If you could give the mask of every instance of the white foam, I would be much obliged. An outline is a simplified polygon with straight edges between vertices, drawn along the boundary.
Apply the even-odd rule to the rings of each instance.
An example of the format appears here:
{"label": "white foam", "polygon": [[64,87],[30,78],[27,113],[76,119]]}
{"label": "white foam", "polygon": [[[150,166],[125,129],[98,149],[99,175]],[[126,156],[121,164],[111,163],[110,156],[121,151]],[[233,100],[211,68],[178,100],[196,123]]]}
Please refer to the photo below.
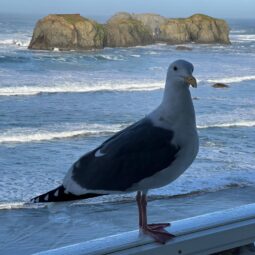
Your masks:
{"label": "white foam", "polygon": [[83,93],[87,92],[110,91],[150,91],[159,89],[164,87],[164,81],[161,82],[136,83],[125,83],[127,84],[114,83],[93,85],[74,85],[52,86],[53,87],[47,86],[25,86],[17,87],[19,86],[11,87],[0,87],[0,96],[26,96],[36,95],[42,93]]}
{"label": "white foam", "polygon": [[0,44],[5,45],[10,45],[14,44],[13,39],[3,39],[5,40],[0,40]]}
{"label": "white foam", "polygon": [[252,75],[248,76],[244,76],[228,77],[216,79],[211,79],[207,80],[207,82],[214,83],[236,83],[249,80],[255,80],[255,75]]}
{"label": "white foam", "polygon": [[254,127],[255,125],[255,121],[251,121],[247,120],[249,121],[239,121],[227,123],[222,123],[207,125],[200,125],[196,126],[200,129],[209,128],[223,128],[240,127]]}
{"label": "white foam", "polygon": [[253,34],[247,34],[243,35],[233,35],[231,36],[232,40],[243,41],[247,42],[245,41],[251,42],[255,41],[255,35]]}
{"label": "white foam", "polygon": [[118,55],[119,56],[115,55],[110,55],[100,54],[102,55],[97,55],[94,57],[98,58],[102,58],[103,59],[110,60],[119,61],[124,60],[123,57],[124,56]]}
{"label": "white foam", "polygon": [[47,204],[37,203],[39,204],[33,203],[16,202],[10,202],[4,203],[5,202],[1,203],[0,204],[0,210],[4,210],[17,209],[35,209],[47,207]]}
{"label": "white foam", "polygon": [[153,55],[159,55],[159,53],[155,51],[150,51],[146,54]]}
{"label": "white foam", "polygon": [[30,42],[28,39],[28,41],[20,40],[14,40],[14,44],[21,47],[28,47]]}
{"label": "white foam", "polygon": [[130,56],[133,56],[131,57],[139,58],[142,56],[138,54],[134,54]]}
{"label": "white foam", "polygon": [[[131,123],[123,124],[111,124],[106,125],[100,124],[86,124],[73,124],[79,127],[75,130],[62,130],[60,129],[64,127],[55,127],[54,131],[48,130],[40,130],[31,128],[29,129],[20,128],[14,129],[9,130],[0,134],[0,144],[19,143],[37,142],[42,141],[46,141],[58,139],[66,139],[75,137],[80,136],[99,136],[103,135],[112,134],[119,131],[129,125]],[[223,123],[219,123],[203,125],[198,125],[198,129],[213,128],[222,128],[245,127],[255,127],[255,121],[235,121],[237,122]],[[65,128],[68,129],[68,127]],[[59,130],[61,131],[55,131]]]}
{"label": "white foam", "polygon": [[4,40],[0,40],[0,45],[14,45],[22,47],[28,47],[28,46],[30,42],[29,40],[12,39],[11,39],[2,39]]}
{"label": "white foam", "polygon": [[84,125],[79,125],[79,129],[75,130],[59,131],[55,131],[57,128],[53,131],[49,130],[26,129],[21,128],[10,130],[1,134],[0,135],[0,143],[25,143],[30,142],[47,141],[57,139],[65,139],[74,137],[79,136],[93,136],[104,135],[114,133],[120,130],[127,125],[117,124],[109,125],[93,124],[82,124]]}
{"label": "white foam", "polygon": [[236,33],[234,34],[239,33],[245,33],[247,31],[245,30],[231,30],[230,33]]}

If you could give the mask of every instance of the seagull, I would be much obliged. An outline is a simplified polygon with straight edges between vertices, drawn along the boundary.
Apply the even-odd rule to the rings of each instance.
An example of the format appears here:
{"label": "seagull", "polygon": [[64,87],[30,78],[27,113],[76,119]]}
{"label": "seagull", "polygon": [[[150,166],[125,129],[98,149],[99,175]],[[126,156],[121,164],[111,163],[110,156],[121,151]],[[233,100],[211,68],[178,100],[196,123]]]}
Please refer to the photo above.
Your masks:
{"label": "seagull", "polygon": [[194,107],[189,89],[190,85],[196,89],[197,85],[196,79],[192,75],[194,68],[192,64],[184,60],[177,60],[171,64],[168,68],[163,98],[159,106],[145,117],[114,135],[105,141],[99,146],[93,150],[88,152],[75,162],[68,171],[61,185],[55,189],[31,199],[31,202],[56,202],[97,197],[101,195],[116,194],[131,192],[136,192],[136,200],[139,214],[139,228],[141,232],[150,236],[156,241],[163,244],[175,236],[168,232],[165,228],[169,227],[171,223],[165,223],[147,224],[147,194],[149,190],[158,188],[167,185],[172,182],[182,174],[193,162],[198,152],[199,146]]}

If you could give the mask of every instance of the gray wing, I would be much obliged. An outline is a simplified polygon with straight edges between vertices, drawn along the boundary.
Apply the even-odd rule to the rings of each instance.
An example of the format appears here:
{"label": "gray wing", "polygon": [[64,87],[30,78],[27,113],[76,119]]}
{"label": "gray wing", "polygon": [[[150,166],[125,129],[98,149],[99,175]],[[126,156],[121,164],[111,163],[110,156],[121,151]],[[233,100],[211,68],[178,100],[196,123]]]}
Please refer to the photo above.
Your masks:
{"label": "gray wing", "polygon": [[[124,191],[131,187],[134,184],[145,178],[153,175],[170,165],[175,159],[180,147],[170,143],[174,135],[173,131],[153,126],[152,122],[149,119],[145,118],[140,121],[123,130],[104,142],[101,146],[80,158],[73,166],[72,179],[82,187],[87,189],[94,190]],[[100,150],[101,156],[95,156],[95,153]]]}

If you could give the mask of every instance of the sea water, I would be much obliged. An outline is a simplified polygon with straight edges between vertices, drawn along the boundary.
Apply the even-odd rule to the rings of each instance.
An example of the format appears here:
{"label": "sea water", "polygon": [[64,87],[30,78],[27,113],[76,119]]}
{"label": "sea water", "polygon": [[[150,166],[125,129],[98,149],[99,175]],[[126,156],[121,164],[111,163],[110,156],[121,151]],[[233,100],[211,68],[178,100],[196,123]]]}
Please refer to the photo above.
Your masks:
{"label": "sea water", "polygon": [[[172,220],[247,203],[253,202],[255,182],[254,174],[255,168],[255,20],[229,20],[231,45],[207,45],[189,44],[193,51],[177,51],[176,46],[163,44],[125,48],[106,48],[102,50],[84,52],[36,51],[27,49],[35,23],[41,16],[32,16],[6,15],[0,14],[0,209],[9,209],[0,211],[0,254],[30,254],[34,252],[137,228],[137,214],[134,201],[134,194],[116,195],[97,198],[88,204],[84,201],[53,205],[31,205],[24,203],[32,197],[54,188],[61,183],[69,167],[81,156],[98,145],[110,136],[138,120],[154,109],[161,101],[166,73],[169,64],[177,59],[184,59],[192,62],[195,68],[194,75],[198,81],[198,89],[191,89],[197,118],[197,123],[200,140],[200,150],[196,160],[188,170],[172,184],[150,192],[150,199],[161,199],[150,203],[150,217],[155,221]],[[227,83],[230,87],[223,89],[216,89],[211,86],[217,82]],[[197,198],[191,195],[205,192],[209,195]],[[232,187],[241,187],[233,197]]]}
{"label": "sea water", "polygon": [[[6,15],[0,15],[0,192],[0,202],[21,202],[55,187],[60,184],[68,169],[74,161],[115,133],[143,117],[157,106],[161,101],[168,64],[177,59],[184,59],[192,62],[195,68],[194,75],[198,81],[198,89],[191,89],[196,112],[198,131],[200,139],[200,149],[197,158],[191,167],[176,181],[170,185],[154,191],[151,193],[168,195],[185,194],[198,191],[212,191],[236,185],[240,186],[255,185],[254,171],[255,159],[255,20],[229,20],[231,45],[207,45],[189,44],[193,51],[178,51],[175,46],[160,44],[127,48],[106,48],[101,50],[84,52],[69,51],[65,52],[53,51],[36,51],[27,49],[37,17]],[[230,88],[216,89],[211,86],[217,82],[227,83]]]}

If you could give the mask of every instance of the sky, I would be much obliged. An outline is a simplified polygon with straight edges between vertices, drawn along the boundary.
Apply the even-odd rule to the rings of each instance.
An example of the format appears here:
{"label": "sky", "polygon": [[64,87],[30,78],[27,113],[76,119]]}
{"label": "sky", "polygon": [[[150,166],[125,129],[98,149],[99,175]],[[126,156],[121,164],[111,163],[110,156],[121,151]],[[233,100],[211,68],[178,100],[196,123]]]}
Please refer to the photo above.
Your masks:
{"label": "sky", "polygon": [[186,17],[196,13],[201,13],[220,18],[255,18],[255,0],[0,0],[0,13],[12,13],[16,14],[20,13],[25,14],[41,14],[46,15],[52,13],[79,13],[85,16],[110,16],[116,12],[123,11],[134,13],[155,13],[170,17]]}

